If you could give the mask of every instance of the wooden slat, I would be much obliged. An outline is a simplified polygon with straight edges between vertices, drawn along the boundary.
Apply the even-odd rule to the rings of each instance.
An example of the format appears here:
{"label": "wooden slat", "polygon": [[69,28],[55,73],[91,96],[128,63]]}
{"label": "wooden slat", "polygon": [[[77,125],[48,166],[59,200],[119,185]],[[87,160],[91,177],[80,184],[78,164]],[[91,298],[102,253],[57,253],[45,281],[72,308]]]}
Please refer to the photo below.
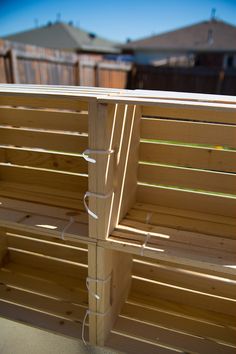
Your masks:
{"label": "wooden slat", "polygon": [[[31,203],[32,202],[22,201],[17,199],[13,199],[1,197],[0,199],[1,205],[1,210],[6,212],[11,213],[17,212],[32,216],[33,215],[41,216],[45,216],[54,218],[68,222],[70,216],[73,215],[75,222],[84,223],[88,223],[88,219],[86,211],[82,212],[82,211],[78,209],[85,209],[78,203],[78,208],[66,208],[51,206],[46,204],[47,200],[44,201],[45,203],[41,204],[37,202]],[[77,243],[76,247],[81,247],[86,248],[86,246],[82,244]]]}
{"label": "wooden slat", "polygon": [[[182,330],[184,333],[188,331],[193,334],[195,333],[197,336],[204,337],[208,334],[208,336],[223,342],[230,343],[235,345],[236,341],[235,330],[236,332],[235,323],[235,318],[234,313],[227,315],[221,313],[199,308],[185,304],[181,304],[175,301],[169,301],[166,299],[162,299],[158,297],[146,297],[136,293],[130,293],[127,302],[122,309],[121,313],[127,314],[130,317],[138,317],[143,313],[143,320],[151,323],[155,323],[159,325],[163,324],[163,327],[167,327]],[[135,310],[137,311],[135,316]]]}
{"label": "wooden slat", "polygon": [[68,320],[82,322],[85,315],[86,308],[76,305],[72,303],[65,302],[55,299],[30,292],[28,292],[22,289],[18,289],[11,286],[0,284],[0,300],[8,302],[13,303],[20,306],[25,306],[38,311],[63,318]]}
{"label": "wooden slat", "polygon": [[175,141],[192,144],[204,144],[210,146],[222,146],[230,148],[236,148],[236,125],[213,124],[196,122],[189,122],[173,120],[161,119],[141,119],[141,137],[144,139],[160,140],[169,141]]}
{"label": "wooden slat", "polygon": [[118,331],[126,331],[131,337],[132,335],[142,338],[144,337],[148,341],[152,341],[155,343],[164,345],[178,349],[185,353],[186,352],[199,352],[203,354],[215,353],[220,354],[234,354],[236,347],[233,348],[226,345],[219,344],[211,340],[190,335],[186,333],[168,330],[168,328],[164,328],[141,322],[143,320],[137,321],[133,321],[135,320],[120,317],[116,323],[115,328]]}
{"label": "wooden slat", "polygon": [[132,278],[132,284],[131,291],[135,293],[139,293],[143,296],[148,296],[157,297],[169,301],[175,301],[181,304],[185,304],[199,308],[222,313],[228,315],[230,315],[236,311],[236,301],[231,299],[225,298],[221,298],[216,296],[212,297],[207,294],[192,291],[192,288],[186,289],[188,288],[175,287],[168,283],[157,282],[153,283],[154,282],[145,281],[144,278]]}
{"label": "wooden slat", "polygon": [[155,143],[141,142],[140,147],[140,161],[153,162],[163,164],[175,165],[179,166],[210,170],[220,171],[225,172],[236,172],[236,166],[235,161],[236,155],[235,151],[231,151],[215,149],[208,149],[186,146],[173,145],[167,144]]}
{"label": "wooden slat", "polygon": [[143,301],[139,302],[133,298],[129,298],[127,302],[122,308],[121,315],[127,318],[132,318],[143,322],[155,324],[160,326],[178,331],[184,333],[188,333],[191,335],[206,338],[210,338],[234,345],[235,347],[236,343],[235,329],[229,326],[234,323],[234,319],[227,322],[226,316],[208,311],[202,311],[196,308],[185,305],[179,305],[178,303],[160,299],[155,300],[155,306],[149,306]]}
{"label": "wooden slat", "polygon": [[37,294],[57,299],[61,301],[71,302],[85,306],[88,304],[88,295],[85,286],[85,281],[78,278],[73,277],[70,275],[59,274],[55,272],[49,272],[48,270],[38,269],[32,266],[32,262],[30,266],[26,266],[19,263],[9,263],[0,270],[0,279],[3,284]]}
{"label": "wooden slat", "polygon": [[65,261],[64,260],[60,261],[60,259],[42,255],[35,253],[16,249],[12,248],[9,248],[10,252],[9,254],[10,258],[10,261],[16,264],[21,264],[25,266],[32,266],[32,263],[36,269],[41,269],[41,270],[54,272],[68,276],[73,276],[74,278],[85,279],[87,272],[87,267],[83,265],[83,267],[76,263]]}
{"label": "wooden slat", "polygon": [[[227,265],[235,265],[236,259],[234,253],[225,251],[217,250],[212,248],[208,250],[208,248],[196,245],[171,241],[171,239],[166,239],[155,237],[150,237],[148,243],[144,249],[143,244],[145,243],[146,237],[134,232],[122,231],[118,229],[112,232],[112,239],[114,238],[121,243],[135,246],[140,248],[138,254],[148,254],[148,250],[152,250],[151,257],[166,261],[171,261],[182,264],[192,265],[196,267],[203,267],[210,270],[215,267],[219,273],[232,273],[235,271],[225,266]],[[133,252],[135,251],[133,246]]]}
{"label": "wooden slat", "polygon": [[88,109],[88,103],[80,97],[75,97],[75,98],[63,96],[62,94],[54,95],[39,95],[30,93],[30,92],[26,94],[22,93],[16,94],[4,93],[0,92],[0,105],[5,106],[11,106],[15,107],[17,106],[33,108],[46,108],[63,109],[79,111],[83,111]]}
{"label": "wooden slat", "polygon": [[86,135],[82,135],[60,134],[59,132],[37,131],[32,131],[24,129],[16,128],[0,128],[0,138],[1,144],[9,145],[13,145],[19,147],[28,147],[45,149],[59,151],[64,152],[81,153],[87,148],[88,144],[88,139]]}
{"label": "wooden slat", "polygon": [[65,190],[37,185],[3,181],[0,180],[0,196],[9,198],[18,199],[22,201],[27,201],[39,203],[43,204],[46,203],[50,206],[54,206],[72,209],[76,209],[80,211],[84,211],[84,205],[82,201],[84,191],[81,192]]}
{"label": "wooden slat", "polygon": [[226,198],[222,196],[216,195],[203,194],[199,193],[181,190],[167,189],[156,187],[155,188],[150,186],[139,185],[137,195],[137,201],[143,203],[147,203],[173,208],[179,208],[183,209],[208,213],[226,216],[234,217],[236,208],[236,200],[231,198]]}
{"label": "wooden slat", "polygon": [[181,354],[182,351],[171,349],[172,348],[158,346],[156,342],[147,341],[143,338],[139,338],[139,337],[134,335],[130,335],[124,331],[112,330],[112,331],[108,338],[106,342],[106,346],[110,347],[125,353],[130,354],[144,353],[153,354]]}
{"label": "wooden slat", "polygon": [[236,248],[236,240],[229,239],[224,237],[211,236],[207,234],[203,234],[171,228],[156,226],[149,224],[141,223],[130,220],[124,219],[121,223],[121,225],[117,226],[117,231],[122,230],[133,233],[137,232],[137,237],[141,242],[145,238],[148,232],[154,238],[149,241],[153,244],[161,244],[161,241],[164,240],[171,242],[177,242],[181,244],[185,244],[189,246],[198,246],[203,248],[202,252],[205,252],[204,247],[205,249],[206,245],[208,250],[216,250],[224,252],[232,252],[233,249]]}
{"label": "wooden slat", "polygon": [[44,240],[40,240],[28,237],[21,235],[11,233],[7,233],[7,239],[8,247],[16,249],[26,250],[27,251],[51,257],[78,263],[86,265],[88,264],[88,257],[86,249],[83,251],[74,247],[72,247],[56,243],[55,241],[53,242]]}
{"label": "wooden slat", "polygon": [[171,186],[179,187],[194,190],[203,190],[219,192],[231,194],[236,194],[236,175],[227,173],[217,173],[213,172],[196,170],[184,168],[179,168],[142,163],[140,162],[138,172],[138,181],[146,183],[153,184]]}
{"label": "wooden slat", "polygon": [[88,164],[81,156],[77,156],[54,153],[45,151],[45,152],[28,148],[15,148],[7,146],[0,146],[0,162],[9,163],[17,165],[28,166],[32,167],[48,169],[52,169],[56,171],[65,171],[77,173],[88,174]]}
{"label": "wooden slat", "polygon": [[[31,325],[38,328],[41,328],[68,336],[78,338],[78,333],[81,333],[82,327],[81,323],[67,320],[59,317],[53,316],[37,311],[17,305],[6,302],[0,300],[0,310],[1,316],[5,317],[9,319],[27,324],[27,325]],[[89,338],[88,337],[87,325],[85,328],[85,338]]]}
{"label": "wooden slat", "polygon": [[148,223],[158,226],[164,226],[181,230],[203,233],[210,235],[220,236],[235,239],[236,231],[236,225],[233,218],[226,218],[222,220],[217,216],[213,219],[208,220],[200,213],[185,211],[162,207],[158,207],[142,204],[137,204],[127,213],[126,218],[127,220],[139,222],[143,223],[147,223],[147,217],[148,219]]}
{"label": "wooden slat", "polygon": [[0,107],[0,125],[10,125],[16,127],[40,128],[42,129],[71,131],[78,132],[88,132],[88,113],[86,112],[81,113],[67,112],[48,110],[24,109],[18,108]]}
{"label": "wooden slat", "polygon": [[140,260],[135,260],[133,264],[132,274],[138,276],[149,279],[171,284],[177,286],[186,288],[190,288],[197,291],[200,291],[211,294],[236,299],[236,295],[235,291],[236,285],[236,280],[230,280],[226,278],[209,275],[196,270],[189,270],[182,266],[181,265],[172,267],[164,264],[157,264],[150,262],[150,263]]}
{"label": "wooden slat", "polygon": [[[175,106],[164,107],[164,106],[159,104],[159,102],[156,102],[156,105],[148,106],[142,106],[142,116],[153,116],[166,118],[181,119],[201,121],[220,123],[235,124],[235,108],[232,107],[228,108],[226,104],[224,107],[212,107],[208,104],[210,108],[203,107],[199,108],[196,102],[195,107],[191,107],[191,102],[189,106],[183,102],[182,105],[179,105],[179,109]],[[185,105],[185,107],[182,106]]]}
{"label": "wooden slat", "polygon": [[8,165],[2,166],[0,164],[0,179],[4,181],[10,182],[23,183],[27,184],[43,186],[55,189],[61,189],[70,191],[74,191],[83,193],[87,187],[87,177],[85,176],[74,175],[62,173],[58,173],[53,171],[41,170],[20,167]]}

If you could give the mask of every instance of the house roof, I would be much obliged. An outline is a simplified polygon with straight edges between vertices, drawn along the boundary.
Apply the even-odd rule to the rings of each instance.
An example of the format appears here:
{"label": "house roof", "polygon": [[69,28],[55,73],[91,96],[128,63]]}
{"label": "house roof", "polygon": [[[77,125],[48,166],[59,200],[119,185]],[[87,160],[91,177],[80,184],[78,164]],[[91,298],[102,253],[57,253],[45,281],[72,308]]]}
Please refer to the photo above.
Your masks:
{"label": "house roof", "polygon": [[87,32],[72,25],[60,22],[58,22],[53,24],[49,24],[45,26],[31,30],[18,33],[6,36],[5,39],[12,41],[44,47],[55,49],[75,51],[85,51],[105,53],[115,53],[120,51],[116,47],[117,43],[111,41],[103,38],[99,37],[93,33]]}
{"label": "house roof", "polygon": [[236,26],[224,22],[213,19],[211,20],[202,22],[175,30],[135,41],[132,41],[123,46],[124,49],[139,50],[172,50],[215,51],[236,51]]}

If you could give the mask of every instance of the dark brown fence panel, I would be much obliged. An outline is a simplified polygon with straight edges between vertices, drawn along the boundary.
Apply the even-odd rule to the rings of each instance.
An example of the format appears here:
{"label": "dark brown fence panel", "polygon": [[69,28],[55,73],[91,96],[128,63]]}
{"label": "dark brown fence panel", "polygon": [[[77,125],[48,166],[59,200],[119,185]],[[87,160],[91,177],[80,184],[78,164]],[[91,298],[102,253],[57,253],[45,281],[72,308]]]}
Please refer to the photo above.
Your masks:
{"label": "dark brown fence panel", "polygon": [[134,88],[159,90],[178,91],[220,94],[229,94],[233,95],[236,94],[236,70],[231,69],[226,71],[210,68],[196,67],[188,68],[158,67],[137,65],[133,71],[133,74],[129,82],[129,88]]}

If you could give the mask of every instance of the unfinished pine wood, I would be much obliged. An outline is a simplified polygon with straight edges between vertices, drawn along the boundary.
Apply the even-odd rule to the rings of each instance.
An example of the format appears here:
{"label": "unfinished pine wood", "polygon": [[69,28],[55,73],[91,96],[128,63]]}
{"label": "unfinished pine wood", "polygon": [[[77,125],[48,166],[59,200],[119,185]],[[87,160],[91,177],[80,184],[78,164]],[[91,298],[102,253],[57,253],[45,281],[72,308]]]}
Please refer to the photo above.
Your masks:
{"label": "unfinished pine wood", "polygon": [[179,208],[180,205],[182,210],[183,209],[205,213],[203,212],[225,216],[234,217],[235,213],[236,203],[235,197],[226,197],[223,195],[197,193],[197,191],[189,191],[178,189],[170,188],[170,189],[159,187],[152,186],[148,185],[139,185],[137,193],[137,201],[143,203],[148,203],[161,206],[173,208]]}
{"label": "unfinished pine wood", "polygon": [[0,126],[0,134],[1,144],[9,145],[13,145],[17,147],[26,147],[39,148],[49,150],[65,152],[77,153],[81,153],[88,147],[87,134],[72,134],[63,132],[63,133],[51,131],[33,130],[26,129],[22,128],[16,128],[5,126]]}
{"label": "unfinished pine wood", "polygon": [[225,237],[235,239],[236,229],[236,220],[232,217],[222,217],[214,215],[206,214],[187,210],[177,209],[158,206],[147,204],[136,203],[132,209],[130,209],[126,216],[126,219],[133,221],[144,223],[147,223],[147,219],[149,224],[162,227],[163,226],[174,228],[178,230],[192,231],[199,233],[204,233],[208,235],[212,235]]}
{"label": "unfinished pine wood", "polygon": [[9,125],[15,127],[19,127],[38,128],[52,130],[58,130],[78,132],[88,132],[88,113],[86,112],[76,113],[74,112],[54,110],[36,109],[28,109],[8,107],[0,107],[0,125]]}
{"label": "unfinished pine wood", "polygon": [[60,153],[50,151],[43,151],[39,149],[25,148],[6,146],[1,145],[0,148],[0,162],[13,164],[14,165],[28,166],[38,168],[49,169],[57,171],[65,171],[74,173],[87,174],[88,172],[88,167],[86,162],[83,157],[70,154]]}
{"label": "unfinished pine wood", "polygon": [[213,148],[204,148],[170,144],[160,143],[147,142],[141,141],[140,146],[140,161],[179,166],[193,168],[218,171],[225,172],[236,172],[235,162],[235,151],[229,151],[221,149]]}
{"label": "unfinished pine wood", "polygon": [[212,191],[231,194],[236,194],[236,175],[228,173],[218,173],[207,171],[203,171],[185,168],[171,167],[167,166],[150,164],[144,163],[139,163],[138,176],[138,180],[144,183],[161,185],[181,187],[183,188],[195,190],[195,189],[200,190]]}
{"label": "unfinished pine wood", "polygon": [[110,331],[114,325],[114,323],[127,296],[129,290],[131,278],[131,264],[132,259],[130,254],[121,254],[123,253],[101,248],[103,247],[97,247],[97,279],[105,280],[111,277],[109,281],[97,283],[97,293],[102,295],[101,299],[97,301],[97,312],[107,314],[104,316],[97,316],[97,345],[104,345]]}
{"label": "unfinished pine wood", "polygon": [[21,94],[17,94],[11,95],[6,92],[6,93],[1,92],[0,97],[0,106],[16,106],[32,108],[47,108],[62,109],[74,111],[83,111],[88,109],[88,105],[85,101],[78,97],[74,98],[72,97],[68,97],[58,94],[60,95],[51,94],[50,97],[42,97],[46,95],[38,95],[33,93]]}
{"label": "unfinished pine wood", "polygon": [[[137,257],[133,261],[131,288],[129,295],[113,328],[107,342],[110,346],[125,350],[134,354],[141,346],[151,352],[167,351],[171,352],[218,353],[234,353],[236,348],[235,333],[235,316],[230,311],[231,303],[235,301],[235,281],[219,276],[214,276],[210,271],[201,273],[200,269],[195,271],[180,265],[160,262],[154,263],[152,259]],[[217,307],[217,302],[221,303]]]}
{"label": "unfinished pine wood", "polygon": [[80,191],[82,193],[86,190],[87,186],[87,176],[81,175],[61,173],[53,170],[33,169],[35,168],[17,166],[13,165],[3,164],[5,165],[0,164],[0,180],[9,182],[13,182],[38,186],[43,186],[55,189],[60,189],[63,184],[64,188],[64,191],[72,191],[76,192]]}
{"label": "unfinished pine wood", "polygon": [[[171,108],[171,104],[162,104],[157,101],[156,106],[153,104],[149,106],[142,106],[142,116],[153,116],[166,118],[191,120],[220,123],[235,124],[235,106],[225,105],[211,105],[207,103],[201,107],[202,103],[196,102],[191,108],[192,102],[188,105],[183,102],[178,106],[175,102]],[[175,109],[178,107],[180,109]]]}
{"label": "unfinished pine wood", "polygon": [[222,146],[230,148],[236,148],[235,138],[236,136],[236,125],[231,125],[219,124],[183,121],[172,120],[162,119],[149,119],[143,118],[141,121],[141,136],[143,139],[158,140],[181,142],[185,143],[194,144],[202,144],[210,146]]}

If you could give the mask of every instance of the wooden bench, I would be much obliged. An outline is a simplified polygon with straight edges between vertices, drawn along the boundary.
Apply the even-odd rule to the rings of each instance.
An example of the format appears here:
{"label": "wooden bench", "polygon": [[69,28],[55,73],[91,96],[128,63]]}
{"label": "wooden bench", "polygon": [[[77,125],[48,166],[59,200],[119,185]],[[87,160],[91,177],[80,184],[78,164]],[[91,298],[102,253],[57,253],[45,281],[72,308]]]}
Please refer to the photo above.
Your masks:
{"label": "wooden bench", "polygon": [[[94,344],[105,345],[129,353],[215,353],[234,354],[236,349],[235,332],[235,185],[235,99],[231,97],[154,92],[42,86],[2,85],[0,89],[0,238],[0,315],[78,338],[85,332],[85,339]],[[84,206],[84,194],[90,191],[88,204],[89,216]],[[84,161],[82,154],[88,148],[87,155],[97,163]]]}
{"label": "wooden bench", "polygon": [[[236,262],[235,251],[235,213],[236,209],[235,182],[236,105],[232,98],[212,97],[208,100],[202,95],[193,95],[192,100],[185,96],[175,98],[169,97],[147,97],[150,93],[134,92],[132,97],[118,97],[99,99],[101,105],[116,102],[134,110],[130,117],[126,115],[122,140],[126,145],[126,157],[121,154],[115,168],[113,188],[114,192],[113,205],[103,201],[97,201],[108,211],[118,205],[115,222],[111,221],[108,225],[109,233],[104,241],[104,232],[97,233],[99,247],[128,253],[132,259],[132,265],[125,272],[130,274],[129,294],[116,319],[110,317],[98,319],[100,325],[110,329],[110,334],[100,338],[101,342],[129,353],[235,353],[236,348],[235,335],[235,284],[236,280],[235,273]],[[97,221],[100,231],[106,219],[102,218]],[[118,156],[124,147],[120,146],[113,146]],[[103,135],[103,147],[107,144]],[[123,156],[125,163],[121,163]]]}

